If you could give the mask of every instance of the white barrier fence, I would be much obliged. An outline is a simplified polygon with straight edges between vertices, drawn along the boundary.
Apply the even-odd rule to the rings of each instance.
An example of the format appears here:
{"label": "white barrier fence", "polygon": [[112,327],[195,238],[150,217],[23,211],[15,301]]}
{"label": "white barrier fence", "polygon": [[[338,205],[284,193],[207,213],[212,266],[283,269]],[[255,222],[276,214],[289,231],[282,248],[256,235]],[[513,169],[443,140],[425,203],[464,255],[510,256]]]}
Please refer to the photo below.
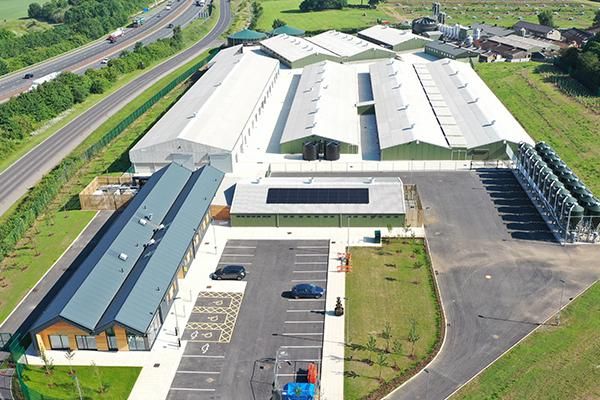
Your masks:
{"label": "white barrier fence", "polygon": [[395,161],[378,161],[380,162],[366,161],[347,162],[341,161],[323,161],[274,162],[270,164],[267,175],[274,173],[338,173],[392,172],[435,171],[466,171],[478,169],[501,168],[513,168],[514,164],[510,160],[487,161],[455,160],[417,160]]}

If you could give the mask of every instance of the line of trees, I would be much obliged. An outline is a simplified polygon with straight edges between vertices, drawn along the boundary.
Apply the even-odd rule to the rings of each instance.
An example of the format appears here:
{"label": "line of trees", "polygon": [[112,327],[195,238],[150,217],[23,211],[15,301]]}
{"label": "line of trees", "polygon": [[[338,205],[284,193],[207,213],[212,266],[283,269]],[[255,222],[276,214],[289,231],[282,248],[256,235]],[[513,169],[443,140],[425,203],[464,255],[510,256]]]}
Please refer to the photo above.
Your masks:
{"label": "line of trees", "polygon": [[600,95],[600,33],[589,40],[584,47],[580,50],[574,47],[569,47],[563,51],[558,61],[558,66],[590,90],[594,94]]}
{"label": "line of trees", "polygon": [[180,50],[184,44],[180,27],[175,27],[173,35],[170,39],[162,39],[147,46],[137,43],[133,52],[122,52],[120,57],[110,61],[106,67],[99,69],[88,69],[83,76],[67,72],[61,74],[54,80],[40,85],[38,89],[18,95],[0,106],[0,158],[10,154],[18,144],[22,142],[46,122],[56,117],[76,104],[82,102],[91,94],[102,93],[106,90],[116,81],[119,76],[137,69],[143,69],[152,62],[169,56]]}
{"label": "line of trees", "polygon": [[129,16],[137,10],[146,5],[147,0],[52,0],[42,6],[37,3],[30,4],[28,12],[30,17],[47,22],[61,24],[44,31],[38,32],[32,32],[19,36],[5,29],[0,29],[0,75],[22,68],[60,54],[96,39],[116,28],[127,24]]}
{"label": "line of trees", "polygon": [[341,9],[348,6],[347,0],[303,0],[299,6],[300,11],[304,12],[313,11],[318,11],[330,9]]}

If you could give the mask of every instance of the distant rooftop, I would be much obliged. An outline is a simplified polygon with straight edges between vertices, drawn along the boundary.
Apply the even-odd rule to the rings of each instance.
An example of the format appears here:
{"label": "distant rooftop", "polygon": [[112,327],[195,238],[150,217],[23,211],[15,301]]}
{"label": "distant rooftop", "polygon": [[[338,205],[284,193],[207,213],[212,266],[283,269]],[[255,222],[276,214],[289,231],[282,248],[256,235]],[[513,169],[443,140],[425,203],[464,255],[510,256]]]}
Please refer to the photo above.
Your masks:
{"label": "distant rooftop", "polygon": [[487,40],[519,48],[528,51],[532,52],[544,50],[550,50],[555,51],[560,49],[559,46],[549,42],[536,39],[532,38],[524,37],[514,34],[503,37],[499,37],[497,36],[491,37]]}
{"label": "distant rooftop", "polygon": [[332,30],[331,30],[306,39],[319,46],[327,49],[341,57],[347,58],[356,56],[362,53],[376,50],[390,53],[390,57],[394,57],[395,53],[382,47],[352,35]]}
{"label": "distant rooftop", "polygon": [[264,33],[248,29],[244,29],[228,36],[229,39],[242,40],[249,40],[247,41],[256,40],[261,40],[267,37],[268,36]]}
{"label": "distant rooftop", "polygon": [[284,34],[290,36],[302,36],[306,33],[305,32],[304,30],[287,25],[282,25],[284,26],[277,27],[269,33],[273,36]]}
{"label": "distant rooftop", "polygon": [[338,57],[334,53],[315,44],[302,37],[296,37],[285,34],[281,34],[259,42],[260,45],[270,51],[279,55],[290,62],[294,62],[310,56],[319,54],[334,58]]}
{"label": "distant rooftop", "polygon": [[406,30],[395,29],[386,25],[375,25],[359,32],[360,35],[370,38],[378,42],[383,43],[391,47],[398,45],[412,39],[419,38],[423,38],[412,33],[410,29]]}

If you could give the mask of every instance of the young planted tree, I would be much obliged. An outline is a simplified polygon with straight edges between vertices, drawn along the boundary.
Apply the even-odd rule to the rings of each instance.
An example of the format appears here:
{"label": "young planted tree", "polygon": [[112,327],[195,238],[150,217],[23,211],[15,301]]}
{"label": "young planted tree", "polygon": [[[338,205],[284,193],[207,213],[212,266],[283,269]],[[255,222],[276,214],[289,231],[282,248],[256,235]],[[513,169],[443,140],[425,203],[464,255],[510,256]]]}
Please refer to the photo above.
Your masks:
{"label": "young planted tree", "polygon": [[65,353],[65,358],[68,360],[69,366],[70,375],[73,376],[75,375],[72,365],[72,359],[74,358],[75,354],[75,353],[72,349],[68,349]]}
{"label": "young planted tree", "polygon": [[51,375],[53,372],[54,367],[52,359],[48,357],[47,353],[42,349],[40,349],[40,357],[44,365],[44,367],[46,375]]}
{"label": "young planted tree", "polygon": [[272,27],[274,29],[279,28],[279,27],[287,25],[287,23],[283,20],[277,18],[273,20]]}
{"label": "young planted tree", "polygon": [[365,348],[368,352],[369,354],[368,359],[369,363],[372,363],[372,354],[376,352],[377,350],[377,346],[375,337],[373,335],[369,335]]}
{"label": "young planted tree", "polygon": [[384,325],[384,327],[381,334],[381,337],[385,340],[386,344],[385,351],[390,354],[390,342],[392,338],[392,330],[391,325],[387,320]]}
{"label": "young planted tree", "polygon": [[382,353],[378,353],[378,355],[375,362],[376,364],[379,368],[379,372],[378,379],[381,380],[383,366],[384,367],[388,366],[388,356]]}
{"label": "young planted tree", "polygon": [[90,364],[93,370],[94,375],[96,378],[98,382],[98,388],[97,392],[101,394],[106,392],[106,386],[103,381],[102,372],[100,368],[98,367],[94,361],[93,360]]}
{"label": "young planted tree", "polygon": [[411,344],[411,357],[414,358],[415,356],[415,345],[418,340],[420,340],[420,335],[417,330],[417,325],[415,320],[411,318],[410,323],[410,328],[407,339]]}

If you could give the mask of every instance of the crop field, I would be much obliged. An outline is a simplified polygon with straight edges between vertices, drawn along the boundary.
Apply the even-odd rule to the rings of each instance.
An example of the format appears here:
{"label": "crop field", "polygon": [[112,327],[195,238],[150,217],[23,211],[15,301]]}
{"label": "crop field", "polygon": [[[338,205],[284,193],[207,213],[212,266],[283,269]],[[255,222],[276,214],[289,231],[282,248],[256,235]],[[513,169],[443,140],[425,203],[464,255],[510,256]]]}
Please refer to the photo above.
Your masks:
{"label": "crop field", "polygon": [[495,63],[477,65],[478,73],[525,129],[536,141],[544,141],[550,144],[561,157],[596,194],[600,194],[600,142],[598,132],[600,124],[600,110],[598,97],[586,94],[582,87],[575,95],[576,82],[550,65],[534,63]]}
{"label": "crop field", "polygon": [[[262,4],[264,11],[258,22],[257,29],[261,31],[268,31],[272,30],[272,21],[277,18],[283,20],[292,26],[308,31],[322,31],[331,29],[344,30],[363,28],[376,24],[378,18],[383,19],[389,19],[382,9],[354,8],[347,8],[340,10],[329,10],[314,12],[299,12],[299,5],[302,0],[265,0],[259,2]],[[349,0],[348,3],[354,5],[361,5],[361,0]],[[364,4],[367,5],[367,0],[364,0]]]}
{"label": "crop field", "polygon": [[542,327],[487,369],[482,374],[459,391],[452,399],[461,400],[508,399],[520,400],[567,399],[600,399],[600,375],[598,364],[600,357],[600,283],[597,283],[562,312],[560,326],[546,326]]}
{"label": "crop field", "polygon": [[[560,27],[590,27],[595,11],[600,7],[598,3],[584,0],[571,1],[543,0],[441,0],[442,9],[448,16],[447,23],[451,24],[458,23],[465,25],[469,25],[475,22],[483,22],[502,26],[511,27],[520,19],[538,23],[537,14],[545,9],[554,12],[554,21]],[[399,20],[403,22],[422,16],[431,14],[431,7],[432,1],[420,0],[389,0],[380,6],[392,19]]]}

